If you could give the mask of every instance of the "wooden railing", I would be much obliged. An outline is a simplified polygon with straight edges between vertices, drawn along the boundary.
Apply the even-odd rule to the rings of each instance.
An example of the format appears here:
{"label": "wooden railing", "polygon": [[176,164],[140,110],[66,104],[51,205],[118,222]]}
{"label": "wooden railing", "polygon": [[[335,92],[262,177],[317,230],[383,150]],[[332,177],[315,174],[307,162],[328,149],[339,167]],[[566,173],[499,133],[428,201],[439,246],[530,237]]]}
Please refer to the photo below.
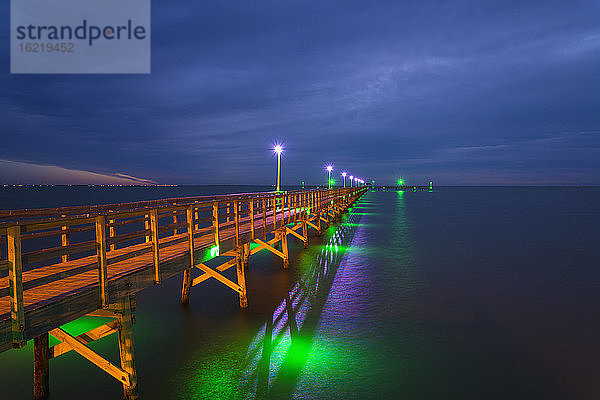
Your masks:
{"label": "wooden railing", "polygon": [[[191,265],[194,265],[195,238],[206,237],[211,258],[218,255],[223,232],[229,237],[234,236],[236,247],[256,238],[258,233],[265,237],[278,228],[306,217],[340,207],[361,194],[366,188],[327,189],[321,189],[271,193],[253,193],[208,197],[192,197],[92,206],[0,211],[0,277],[8,277],[9,286],[0,289],[0,297],[10,296],[13,345],[18,347],[24,344],[25,315],[23,301],[24,292],[33,290],[43,285],[93,270],[98,270],[98,307],[106,307],[111,301],[108,290],[108,271],[112,264],[145,254],[152,253],[155,283],[160,283],[160,249],[179,243],[187,242],[190,249]],[[23,272],[52,267],[39,277],[23,282]]]}

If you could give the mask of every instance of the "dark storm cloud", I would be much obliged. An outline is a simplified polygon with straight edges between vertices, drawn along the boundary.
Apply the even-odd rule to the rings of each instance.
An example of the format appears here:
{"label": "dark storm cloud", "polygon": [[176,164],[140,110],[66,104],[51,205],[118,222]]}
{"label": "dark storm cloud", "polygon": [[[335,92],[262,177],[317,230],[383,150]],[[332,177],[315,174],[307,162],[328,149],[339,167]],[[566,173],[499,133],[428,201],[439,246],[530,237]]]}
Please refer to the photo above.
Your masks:
{"label": "dark storm cloud", "polygon": [[[152,15],[152,75],[24,76],[8,75],[8,29],[4,29],[0,97],[3,141],[0,158],[109,174],[119,172],[167,183],[270,183],[275,168],[268,148],[274,140],[285,141],[284,182],[320,181],[324,163],[330,161],[343,170],[382,182],[391,182],[400,174],[412,181],[434,180],[448,184],[600,183],[600,29],[598,23],[600,7],[595,1],[523,1],[299,2],[222,2],[154,1]],[[1,9],[8,21],[8,6]]]}

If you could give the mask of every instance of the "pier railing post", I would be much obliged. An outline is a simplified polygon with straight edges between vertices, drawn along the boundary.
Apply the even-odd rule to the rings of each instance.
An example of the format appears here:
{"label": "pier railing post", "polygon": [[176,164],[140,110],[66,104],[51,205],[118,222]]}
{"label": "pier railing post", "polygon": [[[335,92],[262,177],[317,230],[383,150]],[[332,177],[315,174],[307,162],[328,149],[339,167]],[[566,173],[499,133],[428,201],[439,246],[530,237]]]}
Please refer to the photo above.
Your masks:
{"label": "pier railing post", "polygon": [[[70,239],[68,231],[68,225],[67,227],[66,225],[61,227],[61,231],[65,231],[61,236],[61,245],[64,247],[68,246],[70,242]],[[69,260],[69,255],[67,254],[63,254],[62,257],[62,262],[68,262]],[[66,217],[66,215],[61,215],[61,217]]]}
{"label": "pier railing post", "polygon": [[193,235],[194,225],[194,221],[193,206],[189,205],[186,210],[187,234],[188,239],[189,259],[189,267],[185,269],[183,275],[182,292],[181,297],[182,305],[189,305],[189,298],[192,281],[191,279],[192,269],[195,266],[194,261],[194,239]]}
{"label": "pier railing post", "polygon": [[105,308],[109,305],[108,290],[107,265],[106,227],[106,216],[98,216],[95,221],[96,233],[96,249],[98,266],[99,288],[99,305],[101,308]]}
{"label": "pier railing post", "polygon": [[266,240],[267,234],[267,220],[266,211],[267,203],[266,199],[263,198],[262,201],[263,221],[263,236],[264,240]]}
{"label": "pier railing post", "polygon": [[240,241],[239,212],[239,203],[240,202],[237,201],[233,202],[234,214],[235,237],[235,246],[236,248],[240,247]]}
{"label": "pier railing post", "polygon": [[[177,217],[178,210],[174,210],[173,213],[173,224],[176,224],[178,221],[178,215]],[[178,233],[178,229],[176,228],[174,228],[173,235],[177,235]],[[178,203],[173,203],[174,206],[178,205],[176,204]]]}
{"label": "pier railing post", "polygon": [[21,227],[17,225],[7,228],[8,259],[9,265],[9,273],[8,277],[9,283],[9,294],[11,306],[11,317],[12,343],[14,348],[21,348],[27,344],[24,337],[25,323],[24,311],[23,288],[22,263],[21,236]]}
{"label": "pier railing post", "polygon": [[251,232],[251,236],[250,240],[254,240],[255,236],[255,229],[254,222],[255,224],[254,215],[254,201],[253,199],[249,201],[249,212],[250,216]]}
{"label": "pier railing post", "polygon": [[216,203],[213,203],[213,214],[212,218],[213,222],[213,229],[214,235],[215,245],[219,250],[220,246],[219,225],[219,206],[218,202],[214,202]]}
{"label": "pier railing post", "polygon": [[272,201],[273,209],[273,229],[274,231],[277,227],[276,217],[277,213],[276,197],[273,197]]}
{"label": "pier railing post", "polygon": [[[144,217],[144,226],[146,230],[151,229],[151,217],[149,214],[145,214]],[[145,238],[145,242],[149,242],[152,240],[150,235],[146,235]]]}
{"label": "pier railing post", "polygon": [[[115,237],[115,233],[116,234],[114,225],[115,221],[114,219],[110,219],[108,220],[109,226],[109,237],[111,238]],[[116,245],[115,243],[111,243],[108,248],[111,252],[112,251],[116,249]],[[148,238],[148,236],[147,235],[146,238],[146,242]]]}
{"label": "pier railing post", "polygon": [[158,209],[153,209],[149,215],[150,217],[149,223],[150,222],[152,249],[153,254],[154,274],[154,283],[159,284],[161,280],[159,266],[160,262],[159,255],[159,237],[158,214]]}

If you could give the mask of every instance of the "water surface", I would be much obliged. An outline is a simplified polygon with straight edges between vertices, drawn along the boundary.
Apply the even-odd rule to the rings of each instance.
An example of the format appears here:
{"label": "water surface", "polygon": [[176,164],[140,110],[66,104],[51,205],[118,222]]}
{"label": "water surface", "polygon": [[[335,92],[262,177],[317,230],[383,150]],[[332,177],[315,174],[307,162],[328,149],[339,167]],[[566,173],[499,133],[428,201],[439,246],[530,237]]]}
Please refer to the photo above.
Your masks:
{"label": "water surface", "polygon": [[[188,309],[179,305],[180,276],[139,293],[134,336],[140,399],[221,398],[261,398],[520,399],[597,399],[600,393],[600,355],[598,314],[600,301],[600,233],[600,188],[442,188],[429,192],[368,192],[343,219],[320,237],[312,237],[308,251],[290,237],[291,270],[283,271],[280,259],[264,251],[252,257],[247,278],[250,309],[240,312],[235,293],[214,280],[193,288]],[[121,389],[114,379],[73,353],[51,361],[51,387],[53,398],[119,398]],[[32,371],[31,344],[27,349],[0,353],[0,389],[6,398],[30,398]],[[106,337],[91,346],[115,362],[118,358],[114,337]],[[122,187],[101,194],[106,201],[142,200]],[[52,195],[42,190],[35,196],[21,196],[20,204],[52,205]],[[172,192],[143,192],[144,197],[191,195],[210,189],[187,188]],[[95,319],[81,319],[66,328],[76,335],[99,323]],[[14,208],[16,192],[1,192],[2,201]],[[94,198],[93,192],[71,194],[72,199]]]}

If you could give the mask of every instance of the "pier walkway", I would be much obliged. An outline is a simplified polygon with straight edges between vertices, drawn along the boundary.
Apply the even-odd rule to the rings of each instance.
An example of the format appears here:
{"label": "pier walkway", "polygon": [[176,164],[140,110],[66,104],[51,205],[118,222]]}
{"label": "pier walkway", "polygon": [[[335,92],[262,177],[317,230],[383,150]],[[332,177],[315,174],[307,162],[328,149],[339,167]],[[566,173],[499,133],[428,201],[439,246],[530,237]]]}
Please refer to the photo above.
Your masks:
{"label": "pier walkway", "polygon": [[[289,234],[308,245],[308,227],[321,232],[323,223],[328,225],[365,193],[366,187],[339,189],[324,189],[180,198],[117,204],[32,210],[14,210],[0,211],[0,352],[25,346],[28,340],[34,339],[34,399],[48,398],[48,382],[49,360],[70,351],[75,351],[123,383],[125,399],[137,399],[137,390],[132,331],[135,308],[135,293],[176,275],[183,274],[181,302],[188,305],[191,288],[208,279],[216,279],[238,294],[241,308],[247,307],[245,276],[249,256],[265,249],[281,257],[284,269],[289,267],[287,239]],[[83,316],[111,317],[115,320],[75,338],[59,327]],[[114,365],[88,347],[88,343],[117,332],[121,364]],[[218,256],[224,256],[229,259],[214,269],[203,263]],[[236,281],[229,279],[221,272],[236,266]],[[61,342],[49,348],[49,334]]]}

